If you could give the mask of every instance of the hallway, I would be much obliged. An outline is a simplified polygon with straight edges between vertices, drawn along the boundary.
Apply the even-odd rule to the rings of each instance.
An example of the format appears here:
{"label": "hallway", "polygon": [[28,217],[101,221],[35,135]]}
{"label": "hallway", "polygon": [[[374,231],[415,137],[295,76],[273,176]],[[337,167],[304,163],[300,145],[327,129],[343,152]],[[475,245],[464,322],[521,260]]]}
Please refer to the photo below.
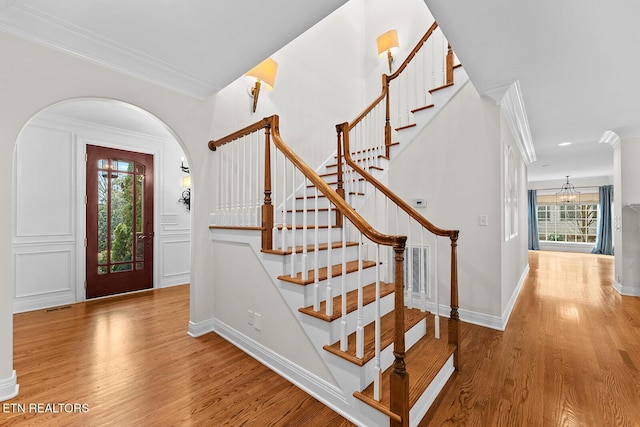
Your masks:
{"label": "hallway", "polygon": [[461,371],[454,376],[423,421],[420,426],[444,425],[507,426],[640,426],[640,298],[621,296],[612,288],[614,265],[614,257],[586,254],[538,251],[529,253],[530,271],[504,333],[464,323],[461,327]]}

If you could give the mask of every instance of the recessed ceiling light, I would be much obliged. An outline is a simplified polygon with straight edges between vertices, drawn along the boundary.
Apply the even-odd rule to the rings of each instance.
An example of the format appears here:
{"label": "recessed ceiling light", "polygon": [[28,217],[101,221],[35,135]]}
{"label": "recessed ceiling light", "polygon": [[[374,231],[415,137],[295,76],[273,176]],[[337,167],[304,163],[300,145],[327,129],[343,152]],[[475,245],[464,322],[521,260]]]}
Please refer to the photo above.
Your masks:
{"label": "recessed ceiling light", "polygon": [[563,142],[558,144],[560,146],[567,146],[572,144],[572,142]]}

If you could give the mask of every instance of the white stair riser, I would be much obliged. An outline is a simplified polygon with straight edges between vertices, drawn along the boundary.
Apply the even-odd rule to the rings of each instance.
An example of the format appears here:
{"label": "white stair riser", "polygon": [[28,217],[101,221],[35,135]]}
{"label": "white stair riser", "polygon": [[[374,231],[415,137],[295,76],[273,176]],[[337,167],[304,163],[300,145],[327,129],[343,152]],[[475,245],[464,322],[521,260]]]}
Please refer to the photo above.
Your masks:
{"label": "white stair riser", "polygon": [[[336,342],[340,340],[341,318],[335,320],[331,322],[326,321],[313,316],[308,315],[305,313],[299,313],[300,322],[314,330],[314,334],[322,340],[319,342],[332,343]],[[394,294],[389,294],[381,299],[381,315],[384,315],[392,311],[394,307]],[[375,305],[371,303],[363,306],[363,325],[373,322],[375,318]],[[355,332],[357,328],[357,317],[358,315],[357,310],[347,314],[347,335]]]}
{"label": "white stair riser", "polygon": [[[362,391],[372,383],[376,374],[375,369],[375,359],[372,359],[361,367],[354,364],[332,353],[326,352],[325,360],[331,368],[335,378],[343,389]],[[424,319],[405,333],[405,351],[410,348],[425,334],[426,328],[426,319]],[[393,350],[393,345],[390,345],[381,350],[380,364],[382,372],[390,367],[394,361]]]}
{"label": "white stair riser", "polygon": [[[306,270],[309,271],[315,268],[316,251],[311,251],[306,253]],[[300,252],[295,254],[295,266],[294,271],[297,273],[304,270],[304,253]],[[318,253],[318,268],[326,267],[328,264],[328,250],[320,250]],[[347,261],[355,261],[357,257],[358,246],[347,246],[345,253]],[[334,265],[341,262],[343,251],[341,247],[331,249],[332,264]],[[287,255],[284,260],[284,270],[286,273],[290,273],[291,263],[294,255]]]}
{"label": "white stair riser", "polygon": [[[314,302],[314,283],[304,286],[294,285],[303,288],[302,293],[304,297],[303,303],[297,307],[305,307],[312,306]],[[367,268],[362,271],[362,276],[363,284],[366,285],[375,281],[375,268]],[[332,291],[332,296],[337,296],[341,294],[342,276],[336,276],[331,279]],[[357,289],[357,272],[347,273],[347,279],[346,283],[347,287],[347,292],[352,290]],[[326,291],[328,280],[323,280],[318,283],[319,300],[323,302],[326,298]]]}
{"label": "white stair riser", "polygon": [[[318,197],[318,202],[317,204],[318,208],[328,208],[331,204],[326,197]],[[307,197],[307,209],[311,209],[316,207],[315,197]],[[304,199],[295,199],[295,206],[297,210],[303,209],[304,205]],[[287,208],[288,210],[291,209],[291,204],[289,201]],[[280,220],[281,216],[277,219]],[[280,210],[280,216],[281,214],[281,208]]]}
{"label": "white stair riser", "polygon": [[[341,324],[342,320],[340,318],[330,322],[329,330],[330,328],[328,343],[334,343],[340,339]],[[380,304],[381,316],[383,316],[393,310],[394,306],[394,293],[381,298]],[[371,303],[363,306],[363,325],[367,325],[375,320],[375,303]],[[352,312],[347,315],[347,334],[350,334],[356,331],[357,327],[358,314],[357,311]]]}
{"label": "white stair riser", "polygon": [[[332,227],[331,230],[330,239],[329,238],[329,228],[322,228],[318,229],[318,238],[319,244],[326,243],[330,240],[332,242],[339,241],[341,240],[342,230],[341,228],[336,228]],[[302,239],[304,231],[303,229],[293,230],[296,245],[301,245],[304,239]],[[283,230],[279,229],[276,233],[275,242],[276,249],[280,249],[282,246],[282,236]],[[286,229],[286,236],[285,245],[287,248],[292,246],[292,230]],[[308,235],[307,236],[308,244],[315,242],[315,229],[309,228],[307,230]]]}
{"label": "white stair riser", "polygon": [[[328,225],[330,220],[331,226],[335,226],[336,222],[336,211],[332,210],[331,212],[325,211],[318,211],[318,225]],[[315,210],[311,210],[309,206],[306,216],[307,218],[307,226],[316,225],[316,215]],[[302,210],[295,212],[295,225],[303,225],[305,214]],[[286,218],[287,224],[292,224],[294,216],[292,212],[286,212]]]}

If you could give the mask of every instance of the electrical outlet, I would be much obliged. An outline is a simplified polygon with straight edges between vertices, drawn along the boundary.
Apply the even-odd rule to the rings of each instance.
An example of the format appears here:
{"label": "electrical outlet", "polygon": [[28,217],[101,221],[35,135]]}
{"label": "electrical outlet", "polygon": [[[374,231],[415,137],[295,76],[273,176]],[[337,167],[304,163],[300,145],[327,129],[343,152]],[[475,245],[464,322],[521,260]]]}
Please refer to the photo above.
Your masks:
{"label": "electrical outlet", "polygon": [[254,325],[255,318],[254,313],[253,311],[249,310],[248,309],[247,316],[247,320],[249,325]]}
{"label": "electrical outlet", "polygon": [[260,331],[261,331],[262,327],[261,323],[261,314],[257,313],[255,313],[254,318],[254,326],[255,330]]}

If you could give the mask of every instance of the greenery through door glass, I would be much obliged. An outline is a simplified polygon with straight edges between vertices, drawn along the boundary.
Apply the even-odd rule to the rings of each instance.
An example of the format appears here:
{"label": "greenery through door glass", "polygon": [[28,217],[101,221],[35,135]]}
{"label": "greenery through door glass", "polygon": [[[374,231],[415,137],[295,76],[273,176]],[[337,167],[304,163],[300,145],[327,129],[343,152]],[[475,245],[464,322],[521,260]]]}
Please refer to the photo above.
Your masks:
{"label": "greenery through door glass", "polygon": [[[128,161],[108,160],[99,160],[98,183],[98,274],[104,274],[108,272],[129,271],[133,269],[134,250],[136,254],[136,260],[144,259],[142,192],[144,175],[144,167]],[[138,263],[141,269],[143,263]]]}

